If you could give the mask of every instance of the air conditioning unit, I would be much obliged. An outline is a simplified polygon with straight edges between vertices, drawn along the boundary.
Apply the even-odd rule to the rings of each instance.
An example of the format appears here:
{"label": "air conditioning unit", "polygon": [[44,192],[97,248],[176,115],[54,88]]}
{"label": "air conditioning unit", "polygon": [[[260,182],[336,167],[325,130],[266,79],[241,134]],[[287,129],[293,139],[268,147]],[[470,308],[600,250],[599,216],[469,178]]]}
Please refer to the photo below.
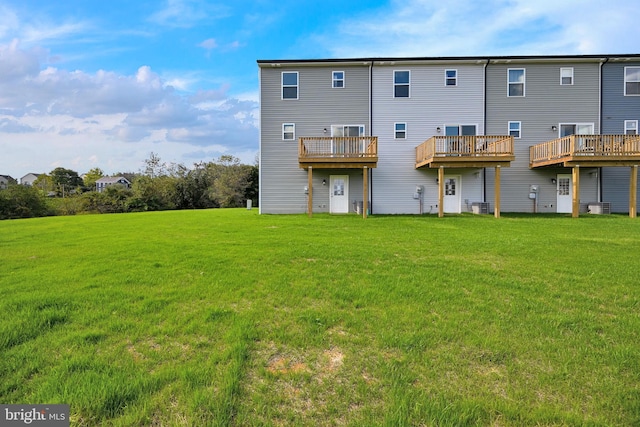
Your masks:
{"label": "air conditioning unit", "polygon": [[491,205],[487,202],[473,202],[471,208],[472,206],[472,213],[477,214],[489,214],[490,206]]}
{"label": "air conditioning unit", "polygon": [[611,213],[610,202],[596,202],[592,203],[588,203],[588,212],[592,214],[609,214]]}

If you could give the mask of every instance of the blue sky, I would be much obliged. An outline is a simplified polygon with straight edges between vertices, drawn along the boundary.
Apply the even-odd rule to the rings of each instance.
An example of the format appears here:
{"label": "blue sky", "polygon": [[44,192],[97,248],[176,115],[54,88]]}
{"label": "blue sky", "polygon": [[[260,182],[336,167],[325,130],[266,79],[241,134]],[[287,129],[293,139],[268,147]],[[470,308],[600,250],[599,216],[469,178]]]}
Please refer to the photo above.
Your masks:
{"label": "blue sky", "polygon": [[226,153],[236,156],[246,163],[254,163],[258,149],[259,104],[257,59],[294,59],[407,56],[456,56],[640,53],[640,3],[630,0],[453,0],[351,1],[241,0],[222,2],[204,0],[98,1],[0,0],[0,173],[19,178],[29,172],[48,172],[60,166],[83,173],[97,166],[107,173],[139,171],[152,151],[164,160],[190,166],[196,162],[213,160]]}

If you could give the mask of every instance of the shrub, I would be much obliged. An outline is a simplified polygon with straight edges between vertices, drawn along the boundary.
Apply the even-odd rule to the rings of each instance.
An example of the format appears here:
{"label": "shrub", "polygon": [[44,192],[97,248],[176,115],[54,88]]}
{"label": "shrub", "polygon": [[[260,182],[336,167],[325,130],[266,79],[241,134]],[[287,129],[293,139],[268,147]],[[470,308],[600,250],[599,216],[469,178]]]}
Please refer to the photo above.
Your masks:
{"label": "shrub", "polygon": [[46,216],[48,211],[46,203],[43,197],[38,190],[30,186],[16,185],[10,185],[7,189],[0,191],[0,219],[28,218],[33,217]]}

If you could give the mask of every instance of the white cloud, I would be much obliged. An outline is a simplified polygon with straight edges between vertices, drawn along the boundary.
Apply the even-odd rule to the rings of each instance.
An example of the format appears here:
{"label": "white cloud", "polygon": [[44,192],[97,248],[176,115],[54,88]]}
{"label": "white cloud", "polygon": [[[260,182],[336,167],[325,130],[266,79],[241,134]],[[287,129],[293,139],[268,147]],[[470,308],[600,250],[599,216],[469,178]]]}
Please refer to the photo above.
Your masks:
{"label": "white cloud", "polygon": [[10,36],[20,25],[18,16],[13,10],[3,5],[0,5],[0,38],[12,37]]}
{"label": "white cloud", "polygon": [[316,35],[310,43],[321,43],[335,57],[392,56],[455,56],[504,55],[563,54],[632,53],[639,51],[640,28],[635,21],[640,12],[640,3],[617,0],[602,2],[595,0],[497,0],[482,2],[471,0],[453,0],[446,2],[427,0],[396,0],[386,7],[345,20],[330,28],[326,34]]}
{"label": "white cloud", "polygon": [[212,21],[229,15],[230,11],[229,7],[218,4],[213,4],[203,0],[167,0],[162,8],[149,17],[150,21],[160,25],[176,28],[189,28],[204,21]]}
{"label": "white cloud", "polygon": [[216,40],[212,38],[209,38],[197,45],[207,50],[211,50],[217,47],[218,46]]}
{"label": "white cloud", "polygon": [[0,46],[0,151],[0,173],[19,177],[30,171],[48,172],[58,165],[77,169],[81,173],[93,167],[100,167],[106,172],[137,171],[151,151],[158,153],[163,160],[188,164],[200,160],[212,160],[211,156],[199,159],[193,158],[195,152],[215,155],[256,152],[258,137],[257,124],[251,118],[257,108],[256,101],[242,101],[227,97],[228,85],[215,90],[203,90],[194,94],[178,92],[148,66],[141,66],[134,75],[125,75],[110,71],[101,70],[94,73],[62,70],[54,67],[42,67],[41,54],[37,49],[23,50],[17,41]]}

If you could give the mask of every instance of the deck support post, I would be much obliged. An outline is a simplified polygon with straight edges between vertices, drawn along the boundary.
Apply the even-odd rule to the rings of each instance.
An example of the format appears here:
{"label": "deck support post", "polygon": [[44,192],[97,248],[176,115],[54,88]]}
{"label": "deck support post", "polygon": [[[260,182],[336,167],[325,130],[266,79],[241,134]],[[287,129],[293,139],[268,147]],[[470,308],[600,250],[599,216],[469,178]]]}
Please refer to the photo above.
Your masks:
{"label": "deck support post", "polygon": [[310,218],[312,217],[313,203],[313,190],[312,185],[313,181],[312,179],[313,171],[311,166],[309,166],[308,169],[308,184],[307,188],[308,194],[308,203],[307,210],[309,219]]}
{"label": "deck support post", "polygon": [[579,218],[579,199],[580,201],[579,193],[580,185],[579,181],[580,175],[580,167],[576,165],[572,169],[572,187],[573,185],[572,192],[573,190],[572,199],[572,218]]}
{"label": "deck support post", "polygon": [[495,179],[494,210],[494,214],[495,218],[500,218],[500,213],[501,191],[500,187],[501,183],[501,166],[496,164],[495,171]]}
{"label": "deck support post", "polygon": [[444,199],[444,167],[440,166],[438,170],[438,217],[442,218],[444,215],[444,205],[443,207]]}
{"label": "deck support post", "polygon": [[631,218],[636,218],[637,212],[637,187],[638,169],[638,165],[631,166],[630,181],[630,192],[629,217]]}
{"label": "deck support post", "polygon": [[368,197],[368,167],[364,165],[363,170],[363,219],[367,219],[368,204],[369,206]]}

